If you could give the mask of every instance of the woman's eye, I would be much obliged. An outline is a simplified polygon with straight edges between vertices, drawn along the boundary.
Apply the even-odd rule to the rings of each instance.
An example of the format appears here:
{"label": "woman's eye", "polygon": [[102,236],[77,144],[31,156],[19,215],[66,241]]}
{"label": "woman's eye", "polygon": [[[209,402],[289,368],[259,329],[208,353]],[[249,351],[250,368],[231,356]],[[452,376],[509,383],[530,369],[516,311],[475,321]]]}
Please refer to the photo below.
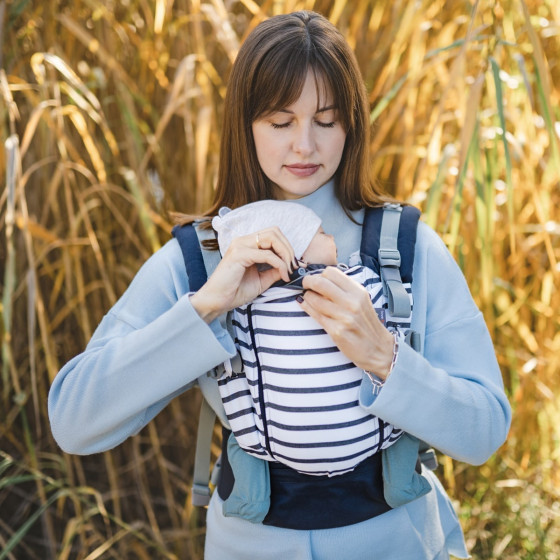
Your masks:
{"label": "woman's eye", "polygon": [[[271,126],[275,129],[281,129],[289,127],[291,125],[291,121],[284,123],[278,123],[270,122]],[[332,128],[335,126],[336,122],[337,121],[329,122],[315,121],[317,125],[323,128]]]}
{"label": "woman's eye", "polygon": [[286,122],[288,123],[271,123],[271,126],[276,129],[287,128],[290,124],[290,122]]}

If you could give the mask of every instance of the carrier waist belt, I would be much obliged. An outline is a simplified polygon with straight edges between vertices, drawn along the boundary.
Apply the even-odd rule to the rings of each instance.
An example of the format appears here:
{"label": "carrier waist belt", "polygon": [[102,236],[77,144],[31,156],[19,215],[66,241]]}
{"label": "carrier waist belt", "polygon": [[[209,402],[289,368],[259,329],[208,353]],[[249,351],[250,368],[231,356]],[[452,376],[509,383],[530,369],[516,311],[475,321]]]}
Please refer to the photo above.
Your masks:
{"label": "carrier waist belt", "polygon": [[[333,477],[302,474],[281,463],[269,462],[271,493],[271,506],[262,524],[299,530],[313,530],[340,527],[358,523],[385,513],[391,509],[383,497],[382,463],[381,453],[377,453],[362,461],[353,471]],[[227,499],[233,486],[233,474],[226,455],[222,451],[222,474],[218,486],[218,493],[223,500]]]}

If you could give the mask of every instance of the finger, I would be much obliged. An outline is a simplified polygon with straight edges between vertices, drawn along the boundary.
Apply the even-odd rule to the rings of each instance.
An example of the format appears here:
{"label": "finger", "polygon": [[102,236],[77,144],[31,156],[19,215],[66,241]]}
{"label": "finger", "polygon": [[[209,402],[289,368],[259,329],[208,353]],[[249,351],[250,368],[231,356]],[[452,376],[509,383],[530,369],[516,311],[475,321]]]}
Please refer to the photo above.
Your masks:
{"label": "finger", "polygon": [[312,292],[306,292],[304,298],[300,302],[301,307],[307,314],[318,322],[331,336],[338,343],[358,338],[363,340],[365,344],[387,331],[380,321],[374,308],[370,301],[367,305],[356,305],[354,301],[345,305],[340,305]]}
{"label": "finger", "polygon": [[[253,278],[253,281],[262,284],[262,274],[268,270],[274,270],[276,275],[275,282],[281,278],[286,282],[289,282],[289,273],[285,263],[278,257],[271,254],[263,256],[261,252],[254,251],[252,256],[246,248],[242,260],[235,260],[230,256],[227,260],[224,257],[214,273],[209,279],[209,283],[212,279],[212,286],[218,290],[218,292],[233,293],[242,288],[242,291],[247,291],[241,286],[246,282],[248,278]],[[254,297],[263,291],[263,289],[254,294]],[[267,275],[267,278],[272,276]]]}
{"label": "finger", "polygon": [[324,318],[336,319],[341,313],[341,306],[335,303],[331,300],[316,292],[307,290],[304,294],[300,302],[303,309],[312,317],[317,320]]}
{"label": "finger", "polygon": [[[279,228],[274,227],[258,231],[254,236],[254,242],[259,250],[268,250],[273,252],[285,261],[289,268],[293,269],[295,262],[295,256],[291,245]],[[250,239],[248,243],[253,243]]]}
{"label": "finger", "polygon": [[[237,263],[243,267],[246,268],[256,264],[266,264],[280,271],[281,277],[284,281],[289,282],[289,275],[293,266],[290,260],[290,253],[287,253],[288,247],[283,246],[283,242],[279,239],[274,244],[277,250],[272,249],[273,245],[269,248],[265,249],[256,247],[256,234],[252,234],[237,238],[233,240],[222,260],[232,263]],[[259,232],[259,240],[262,248],[262,243],[260,237],[262,232]],[[269,234],[265,234],[265,238],[270,239]],[[284,256],[278,254],[278,252],[283,252]]]}
{"label": "finger", "polygon": [[282,277],[279,270],[274,268],[271,268],[267,270],[259,273],[259,276],[261,284],[261,288],[260,292],[263,292],[269,288]]}
{"label": "finger", "polygon": [[[276,243],[275,247],[271,244],[264,249],[262,239],[256,240],[257,234],[250,234],[252,235],[236,239],[231,244],[228,250],[224,256],[224,259],[230,258],[241,263],[246,267],[255,264],[270,264],[276,268],[282,268],[277,265],[277,259],[279,259],[284,263],[284,267],[291,273],[294,265],[290,259],[290,255],[286,250],[281,248]],[[260,247],[257,247],[258,240]]]}
{"label": "finger", "polygon": [[269,250],[250,249],[248,256],[256,265],[259,265],[259,276],[261,276],[268,270],[272,269],[278,272],[276,280],[282,279],[285,283],[290,281],[290,273],[292,269],[290,265],[276,254]]}
{"label": "finger", "polygon": [[300,304],[303,310],[323,328],[326,332],[330,334],[334,341],[334,328],[338,324],[336,320],[324,314],[320,311],[309,304],[309,303],[305,301]]}
{"label": "finger", "polygon": [[351,277],[337,267],[335,266],[328,266],[322,271],[322,276],[330,281],[335,285],[344,291],[359,291],[361,287],[361,284],[357,282]]}
{"label": "finger", "polygon": [[[268,265],[273,269],[278,271],[278,276],[277,281],[280,277],[286,282],[290,281],[289,275],[291,271],[291,267],[282,258],[272,251],[270,250],[247,249],[247,258],[252,264],[263,265]],[[267,270],[258,272],[260,276]]]}
{"label": "finger", "polygon": [[320,274],[313,274],[307,275],[303,278],[302,285],[306,290],[310,290],[332,301],[340,301],[344,299],[351,290],[353,284],[358,285],[352,280],[350,280],[351,284],[333,282],[332,279],[327,276],[326,269]]}
{"label": "finger", "polygon": [[[315,317],[322,317],[338,321],[346,327],[343,328],[354,329],[363,321],[369,324],[379,322],[379,319],[366,289],[362,286],[356,283],[358,290],[355,292],[345,292],[331,282],[326,290],[327,296],[314,290],[309,289],[305,291],[301,303],[305,311],[312,311]],[[330,281],[323,279],[325,283]]]}
{"label": "finger", "polygon": [[331,337],[341,350],[340,344],[352,339],[356,339],[356,334],[363,334],[356,327],[354,318],[347,315],[342,315],[341,317],[337,317],[335,312],[333,317],[327,313],[323,307],[319,308],[311,305],[309,301],[304,299],[300,304],[303,310],[321,326]]}

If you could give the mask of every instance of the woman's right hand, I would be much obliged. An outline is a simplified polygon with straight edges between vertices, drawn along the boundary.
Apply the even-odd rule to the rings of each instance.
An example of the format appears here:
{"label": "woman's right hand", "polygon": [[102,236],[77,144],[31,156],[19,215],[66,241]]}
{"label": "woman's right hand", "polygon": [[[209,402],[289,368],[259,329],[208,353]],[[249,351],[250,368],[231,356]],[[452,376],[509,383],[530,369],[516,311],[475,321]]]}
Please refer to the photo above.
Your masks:
{"label": "woman's right hand", "polygon": [[[290,273],[297,265],[291,245],[278,227],[271,227],[246,236],[242,236],[234,239],[217,267],[199,291],[190,296],[191,304],[205,322],[209,323],[225,312],[250,302],[280,279],[288,282]],[[267,270],[259,270],[259,264],[268,265]]]}

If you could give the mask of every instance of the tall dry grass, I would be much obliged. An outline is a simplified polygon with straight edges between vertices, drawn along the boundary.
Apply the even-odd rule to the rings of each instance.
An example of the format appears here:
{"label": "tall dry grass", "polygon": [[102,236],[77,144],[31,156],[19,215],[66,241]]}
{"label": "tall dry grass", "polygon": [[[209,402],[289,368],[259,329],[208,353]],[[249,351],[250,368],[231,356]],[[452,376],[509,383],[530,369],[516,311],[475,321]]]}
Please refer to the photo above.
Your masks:
{"label": "tall dry grass", "polygon": [[560,7],[555,0],[452,1],[360,0],[210,0],[156,0],[45,2],[0,0],[0,136],[5,147],[0,153],[0,254],[2,337],[0,428],[0,559],[202,558],[203,513],[192,511],[188,497],[195,423],[189,412],[199,398],[194,392],[177,400],[137,436],[111,452],[82,458],[61,454],[50,435],[46,407],[47,390],[59,367],[84,347],[101,317],[122,293],[143,261],[169,238],[169,210],[199,212],[208,205],[215,180],[222,105],[228,69],[245,34],[267,15],[298,9],[314,9],[328,16],[345,34],[358,57],[370,94],[374,133],[371,148],[374,176],[391,192],[422,207],[426,221],[441,234],[462,267],[491,332],[514,410],[513,427],[507,444],[485,466],[474,468],[443,457],[440,477],[455,499],[474,559],[552,559],[560,556],[559,489],[560,394],[554,383],[560,369],[559,291],[560,227],[559,83]]}

